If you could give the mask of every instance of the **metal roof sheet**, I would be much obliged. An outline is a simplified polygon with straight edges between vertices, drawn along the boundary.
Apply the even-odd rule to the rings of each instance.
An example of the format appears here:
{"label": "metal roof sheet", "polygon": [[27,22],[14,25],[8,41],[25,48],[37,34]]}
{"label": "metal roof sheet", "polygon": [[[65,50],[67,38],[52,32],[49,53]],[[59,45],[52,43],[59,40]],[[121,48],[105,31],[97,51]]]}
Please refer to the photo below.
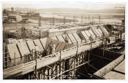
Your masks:
{"label": "metal roof sheet", "polygon": [[63,35],[58,35],[56,36],[59,41],[64,42],[65,42],[65,41],[62,36]]}
{"label": "metal roof sheet", "polygon": [[73,43],[76,43],[77,42],[75,38],[74,38],[72,34],[68,34],[69,37]]}
{"label": "metal roof sheet", "polygon": [[69,44],[72,44],[72,42],[70,38],[69,38],[67,34],[64,34],[62,35],[65,41],[67,39]]}
{"label": "metal roof sheet", "polygon": [[44,49],[39,39],[35,39],[37,40],[34,40],[34,44],[39,47],[39,51],[42,52],[44,51]]}
{"label": "metal roof sheet", "polygon": [[89,37],[86,35],[84,31],[81,31],[82,34],[86,40],[87,41],[89,41]]}
{"label": "metal roof sheet", "polygon": [[8,44],[7,47],[10,59],[18,58],[21,57],[17,47],[16,44]]}
{"label": "metal roof sheet", "polygon": [[44,49],[46,49],[47,44],[46,46],[47,42],[47,38],[42,38],[40,39],[42,46],[43,44]]}
{"label": "metal roof sheet", "polygon": [[90,36],[94,39],[96,39],[96,37],[94,33],[93,33],[91,29],[87,31],[92,35]]}
{"label": "metal roof sheet", "polygon": [[35,48],[35,46],[33,40],[28,40],[27,43],[30,51],[34,50]]}
{"label": "metal roof sheet", "polygon": [[74,37],[77,41],[79,43],[81,43],[81,40],[77,33],[72,33]]}
{"label": "metal roof sheet", "polygon": [[21,54],[21,56],[24,56],[30,54],[30,52],[26,43],[27,42],[19,42],[17,45]]}

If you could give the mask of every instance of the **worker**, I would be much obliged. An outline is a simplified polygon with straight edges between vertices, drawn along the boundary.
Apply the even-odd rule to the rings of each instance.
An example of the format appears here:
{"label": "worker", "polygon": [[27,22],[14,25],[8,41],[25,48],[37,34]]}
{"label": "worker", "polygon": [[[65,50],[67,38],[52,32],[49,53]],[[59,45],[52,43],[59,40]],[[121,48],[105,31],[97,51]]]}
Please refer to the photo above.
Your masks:
{"label": "worker", "polygon": [[52,44],[49,44],[48,46],[47,53],[48,55],[52,53]]}
{"label": "worker", "polygon": [[36,53],[37,57],[41,59],[41,58],[42,54],[41,56],[39,49],[40,51],[39,46],[35,46]]}
{"label": "worker", "polygon": [[65,38],[65,42],[68,43],[69,42],[67,36]]}
{"label": "worker", "polygon": [[66,35],[65,38],[65,42],[67,43],[65,47],[66,48],[68,48],[69,44],[68,46],[69,41]]}
{"label": "worker", "polygon": [[52,54],[55,53],[55,44],[53,44],[52,49]]}

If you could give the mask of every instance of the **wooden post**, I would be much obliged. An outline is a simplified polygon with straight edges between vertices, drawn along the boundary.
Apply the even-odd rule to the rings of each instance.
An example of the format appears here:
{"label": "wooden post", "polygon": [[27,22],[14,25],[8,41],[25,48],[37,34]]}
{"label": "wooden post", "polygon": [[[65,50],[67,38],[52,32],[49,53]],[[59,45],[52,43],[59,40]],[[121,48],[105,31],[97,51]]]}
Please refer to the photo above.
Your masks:
{"label": "wooden post", "polygon": [[16,65],[16,61],[15,52],[14,53],[14,65]]}

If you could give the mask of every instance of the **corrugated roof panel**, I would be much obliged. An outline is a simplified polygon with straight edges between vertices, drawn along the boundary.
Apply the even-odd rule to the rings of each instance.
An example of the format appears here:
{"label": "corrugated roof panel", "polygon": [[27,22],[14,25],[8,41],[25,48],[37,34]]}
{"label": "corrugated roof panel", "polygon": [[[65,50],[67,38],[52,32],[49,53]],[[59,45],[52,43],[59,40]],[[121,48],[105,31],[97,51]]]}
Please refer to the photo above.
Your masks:
{"label": "corrugated roof panel", "polygon": [[94,33],[93,33],[91,29],[87,31],[91,34],[91,35],[93,39],[96,39],[96,37]]}
{"label": "corrugated roof panel", "polygon": [[44,50],[44,49],[39,39],[35,39],[37,40],[34,40],[35,45],[37,45],[38,46],[40,50],[38,51],[43,52]]}
{"label": "corrugated roof panel", "polygon": [[30,51],[34,50],[35,48],[35,46],[33,40],[28,40],[27,43]]}
{"label": "corrugated roof panel", "polygon": [[96,35],[98,36],[96,37],[100,37],[100,34],[98,30],[97,31],[97,27],[92,27],[92,29],[95,34]]}
{"label": "corrugated roof panel", "polygon": [[64,42],[65,42],[65,41],[61,35],[58,35],[56,36],[59,41]]}
{"label": "corrugated roof panel", "polygon": [[81,40],[77,33],[73,33],[73,35],[79,44],[80,42],[81,44]]}
{"label": "corrugated roof panel", "polygon": [[89,37],[86,35],[84,31],[81,31],[82,34],[86,40],[87,41],[89,41]]}
{"label": "corrugated roof panel", "polygon": [[104,33],[106,37],[107,36],[109,35],[109,34],[105,27],[102,26],[101,29]]}
{"label": "corrugated roof panel", "polygon": [[100,32],[100,37],[102,37],[103,33],[99,27],[98,30],[99,34]]}
{"label": "corrugated roof panel", "polygon": [[65,34],[63,35],[62,35],[65,41],[66,41],[67,38],[69,44],[72,44],[72,42],[68,36],[67,33],[65,36]]}
{"label": "corrugated roof panel", "polygon": [[10,56],[10,59],[18,58],[22,57],[21,56],[16,45],[17,44],[8,44],[7,46],[8,52]]}
{"label": "corrugated roof panel", "polygon": [[13,66],[15,65],[13,64],[17,64],[21,62],[21,57],[20,52],[19,52],[17,47],[16,44],[8,44],[7,47],[10,59],[11,59],[11,62],[7,62],[8,65]]}
{"label": "corrugated roof panel", "polygon": [[69,37],[73,43],[76,43],[77,42],[73,36],[72,34],[68,34]]}
{"label": "corrugated roof panel", "polygon": [[89,30],[86,30],[84,31],[87,36],[90,37],[91,37],[91,34],[87,31]]}
{"label": "corrugated roof panel", "polygon": [[42,46],[43,44],[44,49],[46,49],[47,44],[46,46],[47,42],[47,38],[42,38],[40,39]]}
{"label": "corrugated roof panel", "polygon": [[21,54],[21,56],[24,56],[30,54],[30,52],[28,47],[26,43],[27,42],[20,42],[16,45],[18,45],[19,50]]}

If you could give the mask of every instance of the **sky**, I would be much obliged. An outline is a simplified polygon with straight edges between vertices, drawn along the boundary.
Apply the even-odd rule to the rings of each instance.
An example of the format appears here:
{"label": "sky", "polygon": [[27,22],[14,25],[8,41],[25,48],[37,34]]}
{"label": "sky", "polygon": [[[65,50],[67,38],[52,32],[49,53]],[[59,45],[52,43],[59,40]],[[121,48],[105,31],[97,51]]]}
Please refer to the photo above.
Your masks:
{"label": "sky", "polygon": [[47,0],[39,2],[35,2],[36,0],[33,2],[29,2],[31,1],[26,2],[28,1],[24,2],[25,1],[21,2],[23,1],[19,2],[4,2],[3,5],[4,8],[10,7],[14,6],[12,7],[28,8],[40,8],[38,9],[45,8],[72,8],[87,9],[91,9],[95,10],[104,9],[116,7],[121,6],[121,7],[124,6],[124,3],[119,4],[115,3],[111,3],[97,2],[89,2],[91,3],[86,2],[83,0],[77,1],[79,0],[75,1],[77,0],[73,1],[68,0],[70,1],[65,0],[67,1],[62,0],[58,1],[48,1],[50,0],[46,1]]}

